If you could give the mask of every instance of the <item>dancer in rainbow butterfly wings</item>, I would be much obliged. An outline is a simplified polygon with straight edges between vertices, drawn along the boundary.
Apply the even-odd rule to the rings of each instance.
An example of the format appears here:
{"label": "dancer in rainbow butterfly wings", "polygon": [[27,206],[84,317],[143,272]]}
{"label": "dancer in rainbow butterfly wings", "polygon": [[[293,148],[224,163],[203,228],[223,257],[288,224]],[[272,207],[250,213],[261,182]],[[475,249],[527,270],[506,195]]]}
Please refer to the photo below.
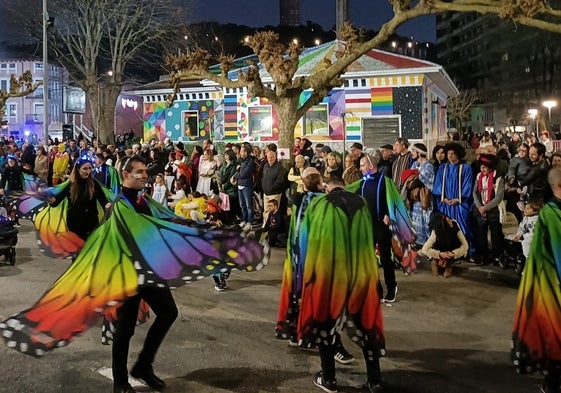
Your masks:
{"label": "dancer in rainbow butterfly wings", "polygon": [[548,180],[554,196],[539,213],[539,217],[535,226],[533,239],[520,284],[516,305],[513,334],[512,359],[518,373],[525,373],[540,369],[544,374],[544,384],[541,392],[552,393],[561,393],[561,281],[561,169],[554,168],[549,171]]}
{"label": "dancer in rainbow butterfly wings", "polygon": [[[140,191],[146,183],[146,166],[142,158],[133,155],[123,166],[123,189],[112,204],[105,220],[88,238],[72,265],[47,291],[34,306],[0,323],[3,338],[9,347],[30,355],[39,356],[52,349],[64,346],[98,320],[109,307],[119,306],[117,330],[114,336],[113,365],[115,392],[135,392],[128,382],[127,358],[130,338],[134,332],[140,298],[146,300],[156,315],[136,364],[130,375],[143,379],[154,389],[163,389],[164,383],[153,374],[152,363],[157,350],[176,316],[176,306],[168,289],[198,280],[209,275],[234,269],[252,271],[261,269],[268,261],[268,245],[234,231],[198,226],[188,226],[189,222],[178,217]],[[33,202],[27,194],[18,201],[20,210],[25,206],[34,211],[26,211],[31,216],[39,216],[48,204]],[[50,190],[37,190],[34,195],[44,200],[51,196]],[[61,221],[57,228],[67,229]]]}
{"label": "dancer in rainbow butterfly wings", "polygon": [[385,354],[385,344],[380,300],[377,287],[379,282],[378,269],[374,247],[371,216],[366,201],[360,196],[345,190],[343,180],[334,177],[327,186],[328,194],[318,196],[311,201],[304,217],[302,227],[306,228],[307,248],[304,254],[304,268],[302,280],[302,291],[300,312],[297,327],[298,338],[301,345],[318,345],[322,371],[314,375],[313,384],[330,393],[337,390],[335,372],[335,355],[337,351],[337,332],[344,328],[355,343],[361,346],[366,365],[368,379],[362,390],[370,392],[380,392],[382,388],[379,358]]}

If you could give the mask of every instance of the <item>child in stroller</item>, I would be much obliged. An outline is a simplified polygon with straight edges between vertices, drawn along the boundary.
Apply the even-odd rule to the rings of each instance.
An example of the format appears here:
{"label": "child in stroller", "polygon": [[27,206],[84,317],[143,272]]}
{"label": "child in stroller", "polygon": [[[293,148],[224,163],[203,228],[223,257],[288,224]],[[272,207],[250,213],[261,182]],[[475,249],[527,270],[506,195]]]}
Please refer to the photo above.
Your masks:
{"label": "child in stroller", "polygon": [[15,247],[17,243],[18,239],[18,229],[14,227],[14,221],[10,220],[7,214],[5,207],[0,207],[0,256],[5,256],[5,261],[9,262],[12,266],[15,265],[15,260],[16,252]]}
{"label": "child in stroller", "polygon": [[507,236],[505,239],[505,249],[499,260],[499,266],[505,269],[513,263],[515,272],[522,273],[526,258],[527,259],[532,239],[534,227],[537,220],[539,211],[544,204],[540,201],[531,201],[524,206],[524,219],[520,222],[516,234]]}

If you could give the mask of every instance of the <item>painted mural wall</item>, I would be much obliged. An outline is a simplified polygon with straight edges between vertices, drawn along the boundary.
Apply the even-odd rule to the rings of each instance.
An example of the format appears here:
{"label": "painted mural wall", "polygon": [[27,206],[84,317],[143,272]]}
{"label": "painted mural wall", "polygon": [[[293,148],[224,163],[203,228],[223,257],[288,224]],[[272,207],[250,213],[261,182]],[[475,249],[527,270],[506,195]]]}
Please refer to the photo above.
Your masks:
{"label": "painted mural wall", "polygon": [[[443,93],[431,89],[429,80],[421,75],[403,77],[369,78],[367,86],[335,89],[319,104],[310,109],[295,127],[295,136],[306,137],[313,141],[337,142],[362,140],[362,119],[383,116],[400,116],[401,135],[414,140],[433,138],[446,132],[446,115],[440,104],[433,104],[443,100]],[[278,140],[279,130],[278,114],[268,99],[257,97],[249,97],[244,93],[226,93],[215,99],[182,101],[176,101],[172,108],[167,108],[165,102],[144,103],[144,140],[152,138],[162,140],[167,137],[174,141],[191,142],[200,142],[207,137],[217,141],[226,141],[273,142]],[[304,92],[299,100],[302,104],[308,97],[310,92]]]}

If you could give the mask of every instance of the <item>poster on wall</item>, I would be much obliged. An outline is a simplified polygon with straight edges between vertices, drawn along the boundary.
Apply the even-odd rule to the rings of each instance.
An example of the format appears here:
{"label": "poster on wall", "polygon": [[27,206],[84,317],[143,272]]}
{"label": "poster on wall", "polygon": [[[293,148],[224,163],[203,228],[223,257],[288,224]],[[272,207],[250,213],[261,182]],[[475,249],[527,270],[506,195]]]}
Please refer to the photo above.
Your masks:
{"label": "poster on wall", "polygon": [[186,138],[199,138],[198,117],[198,111],[182,111],[183,137]]}
{"label": "poster on wall", "polygon": [[306,136],[313,135],[329,136],[329,128],[327,106],[326,104],[320,104],[312,107],[307,111],[304,117],[304,133]]}
{"label": "poster on wall", "polygon": [[269,104],[265,106],[256,106],[248,108],[249,122],[249,127],[248,132],[249,136],[255,137],[272,136],[273,132],[273,125],[272,108]]}

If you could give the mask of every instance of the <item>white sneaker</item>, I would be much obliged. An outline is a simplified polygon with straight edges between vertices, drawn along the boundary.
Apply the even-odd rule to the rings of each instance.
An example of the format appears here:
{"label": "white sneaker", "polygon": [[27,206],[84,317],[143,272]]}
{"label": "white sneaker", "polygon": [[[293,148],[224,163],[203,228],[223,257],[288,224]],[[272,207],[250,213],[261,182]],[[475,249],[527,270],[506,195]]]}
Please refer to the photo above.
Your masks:
{"label": "white sneaker", "polygon": [[238,224],[240,228],[241,228],[243,229],[246,225],[247,223],[244,221],[243,221]]}
{"label": "white sneaker", "polygon": [[252,230],[252,224],[250,223],[246,223],[244,227],[243,226],[243,231],[248,232]]}

